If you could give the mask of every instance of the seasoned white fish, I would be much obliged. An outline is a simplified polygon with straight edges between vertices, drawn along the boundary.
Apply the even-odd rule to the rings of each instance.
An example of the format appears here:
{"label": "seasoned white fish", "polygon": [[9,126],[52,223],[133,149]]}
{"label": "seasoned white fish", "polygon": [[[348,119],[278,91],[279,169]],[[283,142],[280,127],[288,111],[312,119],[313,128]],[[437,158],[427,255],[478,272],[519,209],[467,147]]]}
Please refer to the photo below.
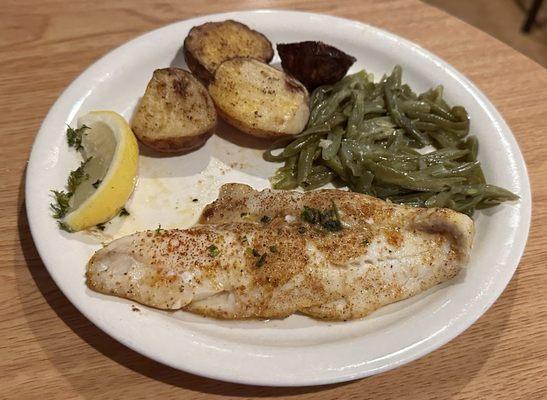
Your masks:
{"label": "seasoned white fish", "polygon": [[202,215],[201,225],[185,230],[168,230],[140,232],[114,241],[93,255],[87,266],[87,284],[93,290],[134,300],[146,305],[169,310],[182,309],[213,317],[233,319],[254,318],[280,318],[299,312],[321,319],[342,320],[362,317],[384,305],[407,298],[454,277],[468,260],[473,237],[473,221],[465,215],[446,209],[423,209],[391,204],[365,195],[338,190],[322,190],[304,193],[266,190],[258,192],[246,185],[231,184],[222,186],[218,200],[206,207]]}

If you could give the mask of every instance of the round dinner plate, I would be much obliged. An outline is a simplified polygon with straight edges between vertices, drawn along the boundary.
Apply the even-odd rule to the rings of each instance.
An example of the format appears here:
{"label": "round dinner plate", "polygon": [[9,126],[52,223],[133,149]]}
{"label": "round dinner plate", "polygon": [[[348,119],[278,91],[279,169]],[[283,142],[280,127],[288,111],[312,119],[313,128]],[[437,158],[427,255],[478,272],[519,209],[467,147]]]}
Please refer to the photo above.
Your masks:
{"label": "round dinner plate", "polygon": [[[35,140],[28,167],[26,185],[26,206],[33,238],[46,267],[61,290],[82,313],[101,329],[135,351],[174,368],[217,379],[248,384],[282,386],[316,385],[351,380],[388,370],[418,358],[445,344],[475,322],[500,295],[513,275],[525,247],[531,215],[530,189],[524,161],[511,131],[498,112],[481,91],[453,67],[417,45],[385,31],[357,22],[325,15],[277,10],[260,10],[209,15],[172,24],[143,35],[114,50],[88,68],[65,90],[48,113]],[[115,218],[102,233],[68,233],[60,231],[50,213],[51,189],[63,189],[68,174],[80,161],[76,152],[66,146],[66,124],[75,125],[78,117],[92,110],[104,109],[117,111],[129,120],[154,70],[169,66],[186,67],[180,47],[190,28],[205,22],[235,18],[266,35],[273,43],[318,40],[331,44],[356,57],[357,61],[350,72],[366,69],[378,78],[399,63],[403,68],[403,79],[419,92],[442,83],[448,103],[465,105],[470,115],[472,132],[480,139],[480,159],[489,182],[506,188],[520,195],[520,201],[476,213],[476,235],[470,263],[455,279],[410,299],[387,306],[360,320],[336,323],[317,321],[301,315],[294,315],[282,320],[256,321],[219,321],[180,311],[171,313],[148,308],[129,301],[92,292],[85,285],[84,274],[87,261],[103,242],[140,230],[157,228],[187,228],[196,222],[203,207],[216,198],[220,185],[229,182],[243,182],[259,189],[269,187],[268,179],[279,165],[262,161],[260,145],[225,125],[200,149],[186,155],[162,157],[141,148],[138,185],[127,207],[131,216]],[[277,55],[271,63],[280,65]]]}

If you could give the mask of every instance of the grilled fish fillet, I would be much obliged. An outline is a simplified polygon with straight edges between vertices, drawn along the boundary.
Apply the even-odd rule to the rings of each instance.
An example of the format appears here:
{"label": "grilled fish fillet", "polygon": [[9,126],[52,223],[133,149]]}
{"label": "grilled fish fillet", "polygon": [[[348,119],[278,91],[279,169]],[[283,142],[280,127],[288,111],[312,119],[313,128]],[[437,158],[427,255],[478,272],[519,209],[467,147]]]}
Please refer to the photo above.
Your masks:
{"label": "grilled fish fillet", "polygon": [[[212,317],[231,319],[260,318],[283,318],[297,311],[315,318],[333,320],[345,320],[363,317],[381,306],[410,297],[454,277],[468,260],[474,233],[473,222],[469,217],[448,209],[424,209],[392,204],[366,195],[339,190],[320,190],[306,193],[266,190],[259,192],[246,185],[230,184],[222,186],[218,199],[204,209],[199,225],[186,230],[167,230],[140,232],[116,240],[94,254],[87,266],[87,285],[93,290],[134,300],[146,305],[167,310],[181,309]],[[306,206],[310,210],[336,210],[343,228],[338,231],[332,231],[301,216]]]}

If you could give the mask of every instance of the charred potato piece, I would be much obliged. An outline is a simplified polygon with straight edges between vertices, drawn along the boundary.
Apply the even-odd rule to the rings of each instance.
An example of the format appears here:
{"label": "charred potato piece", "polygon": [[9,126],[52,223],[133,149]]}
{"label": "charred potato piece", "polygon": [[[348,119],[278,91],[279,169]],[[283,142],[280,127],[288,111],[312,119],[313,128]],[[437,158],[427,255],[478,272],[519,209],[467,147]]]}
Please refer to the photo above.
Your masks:
{"label": "charred potato piece", "polygon": [[317,87],[323,85],[332,84],[338,81],[345,76],[348,70],[357,59],[334,47],[318,41],[305,41],[305,42],[282,44],[277,44],[277,50],[281,59],[283,69],[301,82],[311,91]]}
{"label": "charred potato piece", "polygon": [[217,120],[216,111],[212,100],[205,87],[189,72],[178,68],[167,68],[155,70],[137,109],[132,121],[132,130],[142,143],[158,151],[173,153],[184,152],[201,146],[215,130]]}
{"label": "charred potato piece", "polygon": [[220,116],[227,122],[242,131],[254,136],[266,138],[277,138],[298,133],[303,130],[309,117],[309,98],[307,90],[303,85],[287,74],[255,59],[249,58],[233,58],[222,63],[217,69],[213,80],[209,86],[209,92],[214,101]]}
{"label": "charred potato piece", "polygon": [[251,57],[267,63],[273,58],[273,50],[271,42],[262,34],[237,21],[228,20],[220,22],[209,22],[192,28],[184,41],[183,51],[186,62],[190,70],[200,79],[204,82],[209,82],[213,77],[215,71],[221,63],[228,59],[236,57]]}

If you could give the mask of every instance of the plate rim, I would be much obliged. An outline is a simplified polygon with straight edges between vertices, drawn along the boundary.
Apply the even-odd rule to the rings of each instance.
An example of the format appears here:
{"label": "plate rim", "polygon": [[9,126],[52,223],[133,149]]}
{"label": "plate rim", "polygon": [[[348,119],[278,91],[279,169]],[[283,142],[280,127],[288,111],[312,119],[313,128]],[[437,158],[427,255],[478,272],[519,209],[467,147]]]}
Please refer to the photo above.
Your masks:
{"label": "plate rim", "polygon": [[[34,243],[42,261],[57,286],[75,307],[98,328],[111,337],[140,354],[173,368],[209,378],[230,382],[253,385],[278,386],[299,386],[318,385],[348,381],[380,373],[397,367],[422,357],[447,343],[467,329],[483,315],[501,295],[514,275],[525,250],[529,234],[532,210],[531,189],[526,163],[514,134],[496,107],[476,85],[450,64],[423,47],[409,40],[388,31],[363,22],[332,15],[312,12],[283,9],[251,9],[201,15],[167,24],[142,34],[110,50],[84,69],[59,95],[48,111],[34,139],[25,176],[25,205],[29,226]],[[511,260],[515,260],[510,273],[503,274],[502,281],[496,282],[495,296],[491,296],[483,304],[482,310],[463,320],[447,334],[430,336],[417,350],[407,351],[395,362],[387,363],[372,371],[364,369],[353,373],[340,374],[334,377],[310,377],[306,379],[298,378],[292,381],[279,381],[267,376],[263,379],[248,379],[218,370],[204,370],[188,364],[182,367],[158,355],[139,348],[138,343],[132,343],[87,310],[71,294],[71,290],[64,290],[53,272],[55,268],[48,267],[46,251],[40,244],[36,223],[32,217],[31,172],[33,168],[38,139],[42,135],[45,128],[68,91],[80,81],[84,80],[86,74],[104,60],[119,51],[124,51],[147,36],[161,30],[168,30],[174,26],[183,23],[187,24],[207,18],[237,18],[244,14],[258,14],[266,14],[287,13],[329,19],[363,28],[378,35],[400,43],[414,50],[435,63],[443,66],[446,72],[466,86],[466,90],[472,94],[503,128],[508,134],[504,136],[510,142],[513,152],[522,165],[522,190],[526,195],[527,203],[522,205],[520,216],[521,225],[524,229],[524,236],[516,252],[513,249]]]}

